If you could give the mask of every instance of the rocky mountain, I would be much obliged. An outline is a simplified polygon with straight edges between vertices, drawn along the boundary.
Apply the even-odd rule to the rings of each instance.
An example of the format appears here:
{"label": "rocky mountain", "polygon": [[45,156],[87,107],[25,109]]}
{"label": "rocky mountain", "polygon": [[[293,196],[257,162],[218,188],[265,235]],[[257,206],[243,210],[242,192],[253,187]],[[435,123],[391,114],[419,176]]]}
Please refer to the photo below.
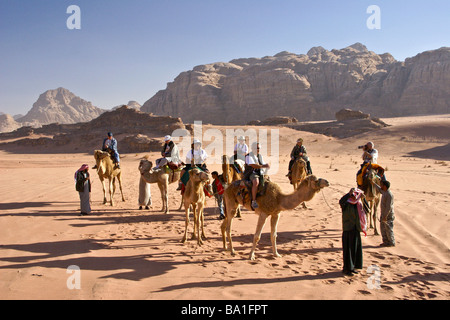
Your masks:
{"label": "rocky mountain", "polygon": [[161,150],[164,136],[178,129],[187,129],[190,133],[193,127],[184,125],[180,118],[165,116],[156,116],[142,112],[124,105],[116,110],[105,112],[98,117],[88,122],[69,124],[60,124],[56,123],[45,125],[39,128],[22,127],[13,132],[0,133],[0,150],[7,150],[17,152],[30,152],[31,148],[43,153],[86,152],[90,153],[101,147],[102,142],[108,132],[112,132],[117,140],[120,153],[155,151]]}
{"label": "rocky mountain", "polygon": [[10,132],[15,130],[21,127],[21,124],[20,124],[14,120],[14,118],[10,115],[2,113],[1,115],[0,113],[0,133],[5,132]]}
{"label": "rocky mountain", "polygon": [[32,109],[24,116],[16,120],[17,121],[25,125],[38,126],[52,123],[69,124],[73,123],[86,122],[96,118],[106,111],[94,106],[93,106],[91,102],[86,101],[64,88],[60,88],[53,90],[49,90],[40,95],[39,99],[34,103]]}
{"label": "rocky mountain", "polygon": [[350,108],[367,112],[377,117],[398,116],[435,113],[450,113],[450,48],[446,47],[422,53],[403,62],[396,61],[390,53],[378,54],[368,50],[363,44],[357,43],[342,49],[329,51],[321,47],[313,47],[306,55],[286,52],[261,58],[236,59],[227,63],[221,62],[197,66],[192,70],[183,72],[142,106],[141,111],[162,115],[181,117],[184,122],[191,123],[196,120],[214,124],[243,124],[276,116],[296,117],[299,121],[333,119],[337,111],[344,108]]}
{"label": "rocky mountain", "polygon": [[[139,111],[141,108],[142,106],[136,101],[133,100],[129,101],[126,105],[129,107]],[[120,108],[124,105],[123,104],[112,108],[112,110],[115,110]]]}

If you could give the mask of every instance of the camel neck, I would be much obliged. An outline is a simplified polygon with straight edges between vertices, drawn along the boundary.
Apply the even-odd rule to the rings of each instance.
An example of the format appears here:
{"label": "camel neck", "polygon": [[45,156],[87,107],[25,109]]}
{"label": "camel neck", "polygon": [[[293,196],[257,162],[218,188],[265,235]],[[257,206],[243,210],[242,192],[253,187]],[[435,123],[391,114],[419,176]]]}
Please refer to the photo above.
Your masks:
{"label": "camel neck", "polygon": [[291,210],[295,208],[303,202],[311,200],[314,196],[316,192],[317,191],[309,187],[308,183],[305,179],[299,187],[298,190],[288,195],[282,195],[280,203],[282,210]]}

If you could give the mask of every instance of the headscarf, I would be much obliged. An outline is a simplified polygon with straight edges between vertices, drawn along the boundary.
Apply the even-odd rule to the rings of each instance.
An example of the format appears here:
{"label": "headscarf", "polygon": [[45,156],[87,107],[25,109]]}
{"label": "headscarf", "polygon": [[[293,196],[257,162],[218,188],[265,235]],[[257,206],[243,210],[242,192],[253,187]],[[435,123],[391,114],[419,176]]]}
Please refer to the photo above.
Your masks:
{"label": "headscarf", "polygon": [[76,182],[78,173],[87,170],[85,169],[89,169],[89,165],[88,164],[84,164],[80,167],[81,168],[77,170],[74,175],[75,182]]}
{"label": "headscarf", "polygon": [[363,232],[366,237],[367,235],[367,224],[365,211],[364,211],[362,202],[361,198],[364,193],[363,191],[357,188],[353,189],[352,189],[350,193],[353,197],[349,197],[347,201],[348,203],[356,205],[358,210],[359,218],[362,232]]}

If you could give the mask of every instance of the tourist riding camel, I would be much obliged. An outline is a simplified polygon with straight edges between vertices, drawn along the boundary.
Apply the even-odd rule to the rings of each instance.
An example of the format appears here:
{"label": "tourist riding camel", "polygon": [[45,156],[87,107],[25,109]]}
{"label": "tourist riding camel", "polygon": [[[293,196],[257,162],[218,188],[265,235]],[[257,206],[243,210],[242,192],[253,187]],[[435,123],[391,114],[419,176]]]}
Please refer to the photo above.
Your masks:
{"label": "tourist riding camel", "polygon": [[305,146],[303,144],[303,139],[299,137],[296,144],[292,150],[290,156],[291,160],[290,160],[288,169],[289,171],[287,175],[291,181],[292,173],[292,167],[296,160],[300,159],[300,158],[304,160],[306,163],[307,174],[310,175],[312,174],[311,166],[310,163]]}
{"label": "tourist riding camel", "polygon": [[254,209],[258,208],[258,204],[256,200],[256,196],[260,180],[264,178],[264,173],[262,169],[268,169],[271,167],[264,162],[262,155],[259,153],[260,147],[258,142],[254,142],[251,147],[252,151],[246,156],[245,161],[245,170],[243,178],[244,180],[248,180],[252,182],[252,198],[251,207]]}
{"label": "tourist riding camel", "polygon": [[238,159],[244,161],[245,161],[245,158],[249,151],[249,149],[246,143],[245,142],[245,137],[241,135],[238,139],[238,143],[235,145],[234,150],[234,155],[232,160],[234,160],[235,161],[230,161],[233,165],[238,173],[240,173],[241,168],[240,168],[239,164],[236,163]]}
{"label": "tourist riding camel", "polygon": [[114,205],[113,198],[115,191],[115,183],[116,177],[118,181],[122,197],[122,201],[126,201],[123,195],[122,185],[121,170],[118,166],[113,164],[113,160],[110,156],[109,152],[98,150],[94,151],[94,158],[96,162],[96,166],[98,175],[101,182],[103,191],[104,199],[103,203],[106,204],[107,202],[106,196],[105,179],[108,179],[109,183],[109,187],[110,203],[112,207]]}
{"label": "tourist riding camel", "polygon": [[189,171],[194,168],[198,168],[208,173],[210,173],[206,165],[206,161],[208,157],[206,151],[202,147],[201,141],[195,138],[191,146],[191,150],[187,152],[185,166],[181,172],[181,178],[177,190],[182,190],[183,186],[187,184],[188,177],[185,173]]}
{"label": "tourist riding camel", "polygon": [[177,166],[181,164],[179,153],[179,150],[177,146],[173,141],[171,136],[170,135],[166,135],[164,139],[164,142],[161,153],[162,158],[157,159],[156,161],[156,165],[155,169],[162,167],[165,165]]}
{"label": "tourist riding camel", "polygon": [[120,169],[120,156],[118,152],[117,144],[117,140],[113,137],[113,133],[109,132],[108,132],[107,136],[108,137],[104,139],[102,146],[102,151],[106,151],[106,152],[110,153],[111,156],[113,160],[114,164],[116,164],[117,168]]}
{"label": "tourist riding camel", "polygon": [[204,209],[206,198],[204,190],[205,185],[209,182],[209,177],[207,173],[197,168],[194,168],[188,172],[190,177],[187,184],[183,198],[185,210],[185,230],[182,242],[185,243],[187,239],[187,231],[189,223],[189,216],[191,206],[194,216],[194,228],[193,239],[197,238],[198,246],[203,244],[202,238],[206,239],[204,231]]}
{"label": "tourist riding camel", "polygon": [[139,169],[142,178],[146,183],[151,184],[156,183],[160,190],[162,201],[162,207],[161,211],[168,215],[169,211],[169,198],[168,194],[169,190],[169,185],[176,182],[180,179],[180,170],[172,170],[168,171],[160,169],[156,170],[152,169],[153,163],[147,159],[149,158],[147,156],[140,160]]}

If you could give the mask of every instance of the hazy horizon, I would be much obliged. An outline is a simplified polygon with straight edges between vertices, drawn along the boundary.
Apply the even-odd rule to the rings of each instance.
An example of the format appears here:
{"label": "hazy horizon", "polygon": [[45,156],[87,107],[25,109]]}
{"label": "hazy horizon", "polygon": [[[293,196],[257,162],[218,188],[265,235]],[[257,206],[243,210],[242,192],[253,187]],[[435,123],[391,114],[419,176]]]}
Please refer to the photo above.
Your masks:
{"label": "hazy horizon", "polygon": [[[389,1],[349,0],[344,5],[331,0],[314,3],[296,0],[274,1],[257,0],[237,1],[187,1],[103,0],[50,0],[30,1],[1,0],[0,5],[0,34],[3,49],[0,53],[0,111],[11,115],[26,114],[41,94],[48,90],[63,87],[100,108],[107,109],[135,100],[142,105],[158,91],[165,89],[168,82],[172,82],[177,75],[198,65],[241,58],[272,56],[282,51],[304,54],[312,47],[321,46],[328,50],[341,49],[358,42],[378,54],[389,52],[399,62],[425,51],[432,50],[449,45],[450,22],[447,17],[450,10],[450,2],[432,0],[425,5],[417,0],[401,3]],[[77,5],[81,10],[81,30],[70,30],[66,25],[72,14],[66,12],[70,5]],[[377,5],[381,11],[381,29],[369,29],[366,23],[371,16],[366,10],[372,5]]]}

